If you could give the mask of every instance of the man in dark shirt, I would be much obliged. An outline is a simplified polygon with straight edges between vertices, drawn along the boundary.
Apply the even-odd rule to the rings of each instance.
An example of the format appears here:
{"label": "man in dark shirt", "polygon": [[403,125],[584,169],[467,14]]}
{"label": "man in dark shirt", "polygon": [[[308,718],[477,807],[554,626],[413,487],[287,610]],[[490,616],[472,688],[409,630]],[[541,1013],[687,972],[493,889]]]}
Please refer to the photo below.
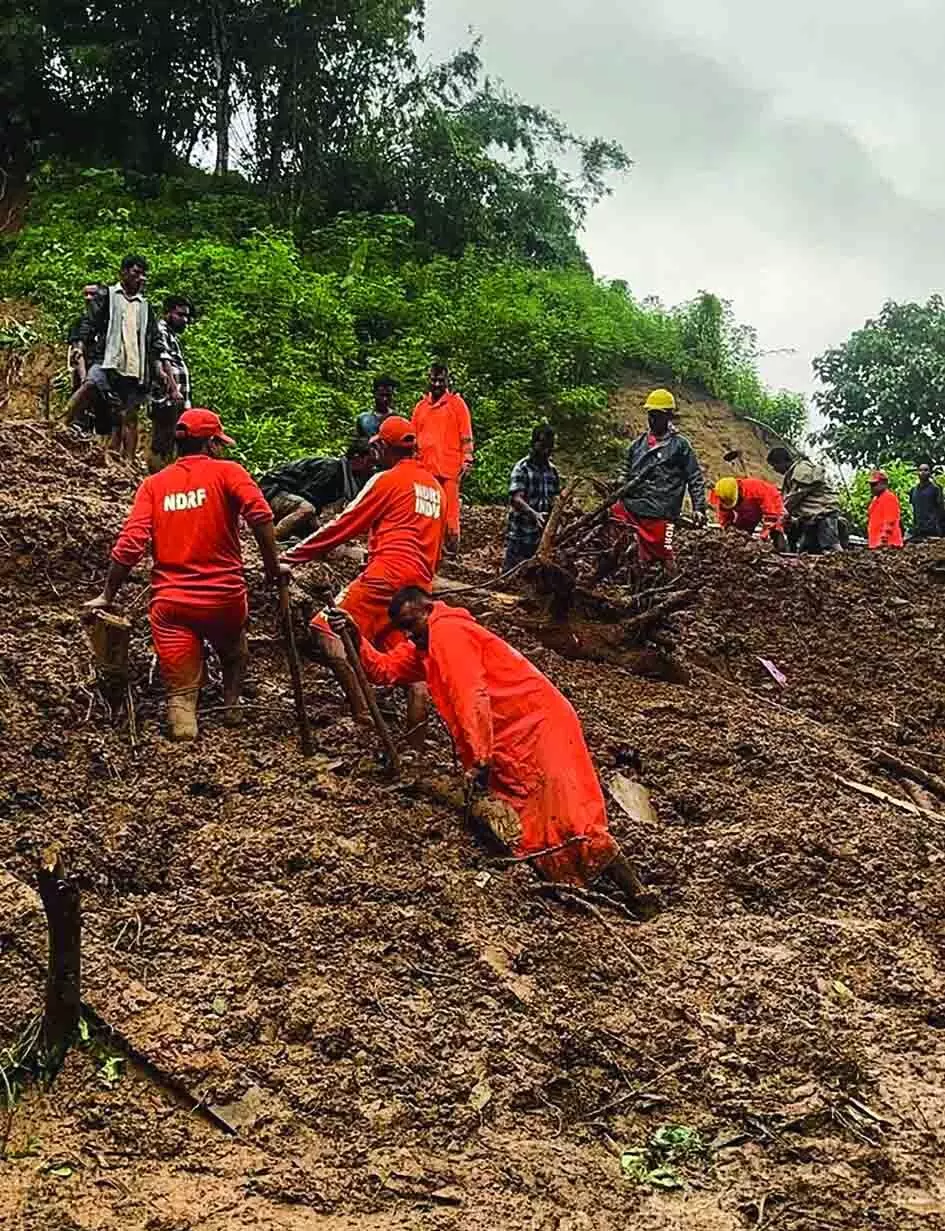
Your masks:
{"label": "man in dark shirt", "polygon": [[913,514],[913,525],[909,538],[913,541],[945,535],[945,495],[939,485],[933,478],[931,464],[921,463],[917,469],[919,483],[910,490],[909,498]]}
{"label": "man in dark shirt", "polygon": [[356,421],[356,435],[358,440],[369,441],[377,435],[381,424],[393,411],[396,381],[389,376],[383,375],[375,379],[373,384],[374,400],[374,409],[359,414]]}
{"label": "man in dark shirt", "polygon": [[355,441],[349,446],[345,457],[303,458],[266,473],[258,478],[259,485],[272,510],[275,521],[275,537],[278,542],[297,536],[307,536],[316,529],[318,512],[330,505],[350,502],[359,492],[375,469],[375,458],[367,442]]}
{"label": "man in dark shirt", "polygon": [[623,484],[639,477],[639,484],[610,510],[619,532],[621,525],[630,527],[636,535],[641,566],[660,565],[669,573],[674,569],[673,534],[687,490],[692,504],[694,524],[701,527],[706,523],[705,483],[696,454],[688,439],[676,432],[672,419],[676,409],[675,397],[667,389],[656,389],[649,394],[644,404],[647,414],[648,430],[634,440],[628,448],[623,475]]}
{"label": "man in dark shirt", "polygon": [[547,424],[536,426],[532,432],[531,449],[528,455],[515,464],[511,473],[509,489],[510,499],[504,572],[535,555],[547,517],[560,493],[560,475],[550,459],[555,445],[555,433]]}

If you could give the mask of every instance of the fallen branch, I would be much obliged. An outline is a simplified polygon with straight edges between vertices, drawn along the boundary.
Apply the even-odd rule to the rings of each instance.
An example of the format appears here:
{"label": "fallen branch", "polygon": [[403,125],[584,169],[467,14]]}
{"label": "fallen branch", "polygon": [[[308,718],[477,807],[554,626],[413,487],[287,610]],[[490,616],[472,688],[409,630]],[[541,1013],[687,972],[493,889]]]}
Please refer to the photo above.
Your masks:
{"label": "fallen branch", "polygon": [[881,748],[875,748],[870,755],[874,763],[890,771],[898,777],[912,780],[925,788],[940,799],[945,801],[945,780],[939,776],[907,762],[885,750]]}
{"label": "fallen branch", "polygon": [[52,847],[44,855],[37,873],[37,885],[47,920],[48,940],[47,979],[42,1031],[43,1069],[47,1080],[52,1080],[61,1068],[68,1050],[77,1034],[81,1009],[81,929],[80,896],[76,884],[67,878],[58,848]]}
{"label": "fallen branch", "polygon": [[924,808],[908,800],[893,796],[884,791],[866,784],[835,775],[836,780],[850,789],[880,802],[884,802],[913,815],[923,815],[935,820],[945,822],[945,815],[939,812]]}
{"label": "fallen branch", "polygon": [[580,477],[574,477],[567,485],[554,506],[546,524],[536,554],[536,558],[543,563],[549,563],[554,546],[554,542],[563,513],[581,482]]}

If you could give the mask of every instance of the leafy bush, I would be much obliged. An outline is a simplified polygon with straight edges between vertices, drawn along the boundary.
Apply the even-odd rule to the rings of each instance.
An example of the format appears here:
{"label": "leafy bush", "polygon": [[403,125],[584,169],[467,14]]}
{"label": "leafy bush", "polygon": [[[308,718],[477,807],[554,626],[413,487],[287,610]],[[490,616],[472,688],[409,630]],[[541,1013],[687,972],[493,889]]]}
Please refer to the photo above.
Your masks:
{"label": "leafy bush", "polygon": [[259,470],[281,459],[343,447],[357,413],[371,404],[371,379],[383,371],[399,380],[398,405],[405,414],[424,391],[428,365],[434,357],[450,361],[456,386],[473,406],[479,462],[467,490],[476,499],[504,498],[510,467],[527,449],[533,423],[548,419],[585,456],[596,446],[608,389],[630,365],[654,371],[654,380],[693,379],[794,440],[803,425],[803,404],[796,395],[767,393],[753,368],[753,334],[735,323],[729,306],[706,294],[676,313],[634,298],[624,283],[598,281],[582,267],[538,269],[469,247],[461,257],[432,256],[415,244],[410,220],[396,215],[342,215],[300,244],[290,233],[271,227],[256,192],[193,172],[181,179],[132,179],[112,170],[77,172],[49,166],[37,180],[25,227],[0,248],[0,294],[31,297],[41,306],[46,332],[60,335],[80,310],[80,287],[89,280],[113,281],[123,254],[142,251],[153,262],[148,293],[156,304],[168,293],[187,293],[200,313],[184,340],[197,400],[211,403],[235,432],[244,461]]}

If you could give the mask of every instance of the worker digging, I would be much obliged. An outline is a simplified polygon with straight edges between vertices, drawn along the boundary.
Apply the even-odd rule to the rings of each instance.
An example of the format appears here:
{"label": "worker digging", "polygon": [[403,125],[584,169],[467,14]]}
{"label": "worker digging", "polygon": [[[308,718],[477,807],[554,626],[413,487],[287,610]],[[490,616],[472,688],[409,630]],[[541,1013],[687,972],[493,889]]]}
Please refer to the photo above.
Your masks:
{"label": "worker digging", "polygon": [[[359,725],[374,723],[395,770],[401,758],[374,698],[372,684],[407,688],[407,742],[421,750],[429,697],[448,730],[471,791],[487,792],[513,809],[522,827],[516,851],[550,879],[586,886],[606,868],[619,869],[632,900],[645,892],[608,833],[606,807],[577,716],[569,703],[525,657],[458,605],[438,572],[446,544],[459,541],[459,484],[472,459],[472,427],[464,400],[450,390],[448,368],[434,364],[428,393],[408,420],[391,413],[392,377],[375,381],[376,411],[358,418],[359,435],[341,458],[303,458],[271,469],[258,482],[222,453],[232,442],[214,411],[186,410],[174,426],[177,461],[143,481],[114,548],[103,592],[85,605],[86,620],[113,609],[120,588],[149,547],[153,556],[149,623],[166,691],[169,732],[176,741],[196,737],[199,691],[205,675],[204,642],[217,651],[222,667],[225,722],[236,722],[246,657],[247,589],[238,532],[241,517],[257,541],[267,580],[283,584],[281,602],[303,751],[313,748],[286,579],[305,564],[326,560],[342,545],[367,537],[364,569],[310,620],[310,654],[332,670]],[[568,499],[551,459],[556,435],[546,423],[534,427],[530,451],[511,471],[505,574],[540,552],[547,565],[559,543],[576,542],[585,524],[608,527],[607,567],[597,566],[598,585],[613,571],[614,556],[632,551],[644,577],[655,567],[672,576],[675,569],[674,535],[687,494],[692,507],[687,524],[698,532],[706,522],[706,484],[693,446],[675,427],[676,399],[668,389],[654,389],[644,401],[648,429],[630,444],[623,473],[595,512],[560,521]],[[780,553],[787,549],[786,522],[801,552],[839,550],[836,496],[821,466],[776,447],[768,460],[784,477],[784,493],[761,476],[721,475],[707,495],[721,528],[739,530]],[[899,504],[883,472],[874,473],[869,517],[869,546],[902,546]],[[277,540],[304,532],[309,535],[278,557]],[[319,512],[334,503],[344,507],[321,527]],[[489,595],[488,582],[470,589]],[[437,585],[453,606],[437,600]]]}

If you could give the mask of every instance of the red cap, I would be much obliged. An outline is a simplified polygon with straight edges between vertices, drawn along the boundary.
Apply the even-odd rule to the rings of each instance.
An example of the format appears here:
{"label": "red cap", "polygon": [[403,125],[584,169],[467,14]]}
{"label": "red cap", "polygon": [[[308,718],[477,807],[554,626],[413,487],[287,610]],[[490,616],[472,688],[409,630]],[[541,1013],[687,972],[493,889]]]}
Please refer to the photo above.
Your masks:
{"label": "red cap", "polygon": [[888,477],[884,471],[876,470],[871,473],[869,480],[870,485],[883,482],[888,482]]}
{"label": "red cap", "polygon": [[232,445],[236,442],[224,433],[222,423],[219,416],[208,409],[202,408],[187,409],[179,418],[175,428],[175,436],[181,438],[185,437],[211,439],[218,439],[228,445]]}
{"label": "red cap", "polygon": [[410,421],[398,416],[387,416],[380,424],[376,435],[372,438],[371,443],[379,441],[394,446],[413,446],[416,442],[416,436]]}

